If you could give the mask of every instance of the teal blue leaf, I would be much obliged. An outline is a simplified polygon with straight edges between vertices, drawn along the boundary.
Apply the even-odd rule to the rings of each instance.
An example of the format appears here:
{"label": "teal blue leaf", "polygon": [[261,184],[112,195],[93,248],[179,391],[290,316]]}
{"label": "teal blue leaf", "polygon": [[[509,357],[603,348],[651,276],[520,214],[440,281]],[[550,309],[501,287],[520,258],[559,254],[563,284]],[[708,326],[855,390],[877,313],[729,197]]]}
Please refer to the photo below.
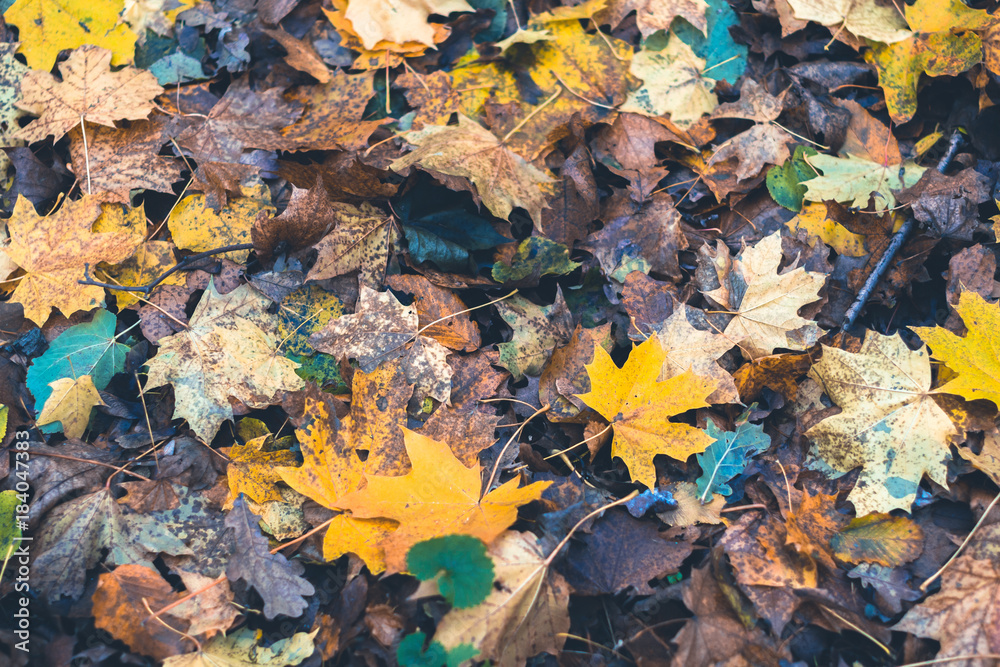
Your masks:
{"label": "teal blue leaf", "polygon": [[431,261],[446,270],[463,270],[467,267],[470,251],[490,249],[498,245],[508,243],[513,240],[498,233],[484,218],[457,209],[443,211],[414,219],[404,218],[402,227],[408,243],[410,254],[418,261]]}
{"label": "teal blue leaf", "polygon": [[732,494],[732,490],[728,485],[729,480],[742,473],[751,457],[764,451],[770,446],[770,437],[763,432],[763,425],[750,424],[748,420],[749,414],[756,406],[754,405],[742,414],[736,423],[736,431],[723,431],[709,418],[705,432],[715,440],[704,452],[697,455],[698,462],[702,470],[702,474],[696,481],[700,499],[704,502],[708,502],[714,492],[727,497]]}
{"label": "teal blue leaf", "polygon": [[414,545],[407,554],[407,570],[422,581],[437,577],[438,588],[440,592],[452,606],[459,609],[472,607],[483,601],[491,593],[494,576],[493,560],[487,555],[485,544],[478,538],[466,535],[451,535],[427,540]]}
{"label": "teal blue leaf", "polygon": [[[27,372],[26,384],[35,400],[35,408],[40,410],[53,391],[48,384],[61,378],[74,378],[90,374],[98,391],[105,389],[114,375],[124,369],[125,356],[130,347],[115,341],[116,317],[107,310],[98,309],[91,322],[72,326],[59,335],[41,357],[37,358]],[[62,427],[56,423],[42,428],[43,432],[54,432]]]}
{"label": "teal blue leaf", "polygon": [[494,42],[498,41],[502,38],[505,31],[508,17],[507,12],[507,8],[508,0],[469,0],[469,4],[476,9],[489,9],[495,12],[494,17],[489,26],[486,30],[478,33],[474,37],[475,43]]}
{"label": "teal blue leaf", "polygon": [[697,56],[706,60],[705,74],[713,79],[726,81],[734,85],[743,74],[747,66],[748,46],[736,43],[730,35],[729,28],[739,24],[739,18],[726,0],[707,0],[710,9],[706,12],[707,22],[707,36],[681,18],[674,21],[673,26],[674,33],[693,49]]}
{"label": "teal blue leaf", "polygon": [[563,275],[571,272],[581,265],[569,259],[569,249],[564,245],[543,237],[532,236],[522,241],[509,264],[502,262],[497,262],[493,265],[492,274],[493,279],[502,283],[518,281],[532,276],[536,278],[546,275]]}
{"label": "teal blue leaf", "polygon": [[801,182],[817,177],[818,173],[806,162],[806,158],[819,154],[815,149],[800,145],[795,148],[794,155],[783,164],[774,166],[768,170],[766,180],[768,189],[775,202],[788,209],[797,212],[801,210],[804,195],[808,189]]}
{"label": "teal blue leaf", "polygon": [[462,271],[466,269],[470,258],[469,251],[458,244],[446,240],[422,228],[405,224],[401,226],[407,242],[409,254],[418,263],[429,261],[446,271]]}
{"label": "teal blue leaf", "polygon": [[182,52],[178,52],[155,61],[148,69],[156,78],[160,85],[164,86],[209,78],[202,68],[201,61]]}

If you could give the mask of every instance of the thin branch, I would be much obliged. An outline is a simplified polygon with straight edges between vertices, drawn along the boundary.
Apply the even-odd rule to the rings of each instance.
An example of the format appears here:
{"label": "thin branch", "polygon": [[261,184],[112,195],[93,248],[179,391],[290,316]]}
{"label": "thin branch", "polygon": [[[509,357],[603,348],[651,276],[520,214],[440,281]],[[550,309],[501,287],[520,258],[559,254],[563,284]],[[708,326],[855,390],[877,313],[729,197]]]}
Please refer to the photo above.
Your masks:
{"label": "thin branch", "polygon": [[970,532],[966,537],[957,550],[941,568],[940,568],[919,587],[922,592],[926,592],[929,586],[940,577],[947,568],[951,566],[956,559],[963,551],[981,526],[991,511],[1000,499],[1000,493],[998,493],[987,507],[983,514]]}

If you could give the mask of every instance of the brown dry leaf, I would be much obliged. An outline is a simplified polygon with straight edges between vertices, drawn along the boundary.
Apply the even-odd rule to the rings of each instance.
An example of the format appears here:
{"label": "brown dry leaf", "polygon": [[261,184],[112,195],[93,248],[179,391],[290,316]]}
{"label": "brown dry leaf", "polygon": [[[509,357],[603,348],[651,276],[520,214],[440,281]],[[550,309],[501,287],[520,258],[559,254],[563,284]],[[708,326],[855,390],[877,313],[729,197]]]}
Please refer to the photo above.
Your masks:
{"label": "brown dry leaf", "polygon": [[436,340],[447,348],[459,351],[473,352],[479,348],[481,344],[479,329],[465,312],[466,306],[452,291],[436,286],[424,277],[417,275],[392,275],[387,278],[387,284],[393,289],[410,293],[414,298],[420,326],[425,335]]}
{"label": "brown dry leaf", "polygon": [[404,94],[410,106],[415,109],[412,126],[415,130],[431,125],[447,125],[452,114],[461,110],[463,94],[455,91],[451,74],[443,71],[436,71],[426,75],[422,75],[407,71],[395,79],[394,84],[404,90]]}
{"label": "brown dry leaf", "polygon": [[735,261],[732,271],[719,271],[720,288],[704,294],[735,314],[723,334],[738,345],[748,358],[752,359],[771,354],[777,347],[803,351],[814,343],[821,333],[817,324],[798,315],[800,308],[819,299],[818,291],[825,284],[826,275],[807,271],[803,267],[787,268],[779,274],[778,269],[782,259],[780,230],[749,247],[745,247]]}
{"label": "brown dry leaf", "polygon": [[739,395],[745,403],[756,400],[763,389],[767,388],[781,395],[789,402],[794,401],[798,391],[799,379],[807,373],[812,364],[811,357],[803,353],[789,353],[758,358],[745,364],[736,371],[733,376]]}
{"label": "brown dry leaf", "polygon": [[449,351],[437,341],[418,334],[419,322],[416,306],[404,306],[389,292],[380,293],[362,285],[356,312],[330,321],[322,330],[311,335],[309,343],[319,351],[333,355],[339,359],[356,359],[363,372],[371,372],[385,361],[402,358],[402,365],[408,381],[427,390],[430,395],[445,403],[449,401],[452,371],[445,361]]}
{"label": "brown dry leaf", "polygon": [[391,250],[400,238],[400,231],[393,217],[367,203],[363,203],[358,207],[342,203],[330,203],[330,218],[333,223],[333,229],[314,245],[317,255],[316,262],[306,276],[306,280],[323,280],[360,270],[360,280],[363,285],[375,289],[381,286],[385,277],[386,265]]}
{"label": "brown dry leaf", "polygon": [[130,232],[92,233],[91,228],[102,212],[97,198],[86,196],[76,201],[65,201],[57,211],[45,217],[39,216],[30,202],[19,196],[7,225],[11,241],[5,249],[6,255],[25,272],[14,291],[11,301],[24,305],[24,316],[41,326],[48,318],[53,307],[67,316],[81,310],[89,310],[104,304],[104,289],[98,286],[77,284],[84,276],[86,263],[95,268],[99,262],[118,264],[133,254],[141,239]]}
{"label": "brown dry leaf", "polygon": [[770,516],[763,520],[751,513],[747,513],[727,529],[720,543],[725,550],[736,572],[737,581],[742,585],[778,588],[813,588],[817,586],[817,566],[812,557],[786,548],[787,535],[784,522],[778,517]]}
{"label": "brown dry leaf", "polygon": [[367,486],[342,497],[336,503],[337,507],[350,511],[354,517],[391,519],[400,522],[400,527],[383,541],[389,571],[398,572],[405,568],[407,550],[416,543],[434,537],[452,534],[474,535],[489,544],[503,533],[517,518],[517,508],[539,498],[550,482],[538,482],[518,489],[519,479],[515,478],[482,496],[481,466],[465,467],[455,456],[447,444],[433,440],[414,431],[404,430],[404,439],[412,470],[404,476],[365,475]]}
{"label": "brown dry leaf", "polygon": [[470,190],[477,201],[481,200],[493,214],[506,220],[515,206],[525,209],[536,224],[541,224],[541,209],[546,206],[545,186],[553,181],[550,177],[513,152],[492,133],[465,116],[459,116],[459,126],[429,126],[420,131],[409,133],[405,139],[419,148],[391,163],[390,168],[398,172],[415,165],[433,175],[438,174],[468,178],[471,183]]}
{"label": "brown dry leaf", "polygon": [[[225,633],[241,614],[233,602],[234,596],[228,581],[224,580],[172,609],[170,615],[190,622],[187,632],[192,635],[210,637],[220,632]],[[214,579],[195,572],[180,569],[175,572],[180,576],[188,592],[199,591],[214,583]]]}
{"label": "brown dry leaf", "polygon": [[715,390],[711,381],[695,374],[690,370],[662,382],[657,381],[666,359],[657,338],[651,338],[633,348],[623,368],[619,369],[604,348],[595,347],[594,361],[586,367],[593,387],[592,391],[577,397],[610,422],[615,430],[611,455],[621,458],[628,467],[632,479],[652,489],[657,488],[653,456],[662,454],[684,462],[692,454],[704,451],[713,440],[702,431],[686,424],[671,422],[671,417],[691,409],[707,406],[706,398]]}
{"label": "brown dry leaf", "polygon": [[293,465],[297,460],[296,454],[288,450],[265,451],[265,447],[272,439],[272,435],[264,435],[252,439],[241,445],[237,443],[223,452],[230,458],[227,472],[229,495],[225,505],[229,506],[242,492],[255,503],[264,503],[268,501],[281,501],[283,497],[275,485],[280,479],[276,467]]}
{"label": "brown dry leaf", "polygon": [[280,25],[275,29],[264,29],[263,32],[279,43],[287,51],[286,61],[291,67],[309,74],[321,83],[327,83],[331,78],[331,73],[315,49],[309,42],[298,39],[289,34]]}
{"label": "brown dry leaf", "polygon": [[162,116],[154,116],[153,120],[133,122],[127,130],[104,126],[88,127],[86,148],[83,141],[83,128],[77,127],[69,132],[73,170],[88,193],[93,193],[103,200],[131,204],[130,191],[142,189],[173,194],[172,185],[181,179],[182,163],[173,158],[157,155],[162,145],[168,141],[167,130]]}
{"label": "brown dry leaf", "polygon": [[21,83],[19,107],[39,117],[17,132],[16,136],[32,143],[43,140],[51,134],[56,142],[69,131],[84,122],[114,127],[114,121],[122,119],[137,120],[146,118],[153,109],[153,99],[163,91],[152,74],[145,70],[128,67],[113,72],[110,68],[112,53],[97,46],[87,45],[75,49],[67,60],[60,64],[61,82],[46,71],[32,70],[25,75]]}
{"label": "brown dry leaf", "polygon": [[471,467],[480,461],[479,453],[496,443],[494,435],[498,421],[502,418],[470,407],[458,408],[450,406],[440,406],[417,432],[432,439],[441,441],[449,439],[453,442],[452,449],[455,456],[465,467]]}
{"label": "brown dry leaf", "polygon": [[759,174],[765,165],[783,164],[790,156],[787,144],[796,141],[789,133],[774,123],[785,108],[786,90],[776,97],[769,94],[763,86],[749,77],[744,80],[739,101],[720,105],[712,113],[711,118],[736,118],[755,121],[755,126],[733,137],[717,149],[708,163],[710,166],[734,157],[741,163],[735,173],[738,180],[749,179]]}
{"label": "brown dry leaf", "polygon": [[785,513],[787,534],[786,543],[800,553],[811,557],[832,571],[837,571],[837,565],[834,559],[830,541],[844,525],[847,518],[836,510],[837,493],[827,495],[818,490],[814,495],[805,490],[802,494],[797,507]]}
{"label": "brown dry leaf", "polygon": [[250,231],[255,251],[261,259],[270,259],[280,247],[292,251],[297,251],[311,246],[317,242],[336,225],[339,207],[345,205],[332,202],[321,179],[317,177],[313,185],[307,189],[298,188],[293,185],[291,194],[285,210],[279,216],[274,216],[272,211],[260,211]]}
{"label": "brown dry leaf", "polygon": [[570,590],[562,576],[552,571],[537,537],[532,534],[510,531],[489,548],[489,553],[494,562],[496,582],[489,596],[477,606],[467,609],[452,609],[440,621],[434,637],[450,650],[461,644],[471,644],[480,650],[480,658],[489,659],[501,667],[517,667],[533,656],[543,652],[558,654],[564,644],[570,625],[568,607]]}
{"label": "brown dry leaf", "polygon": [[190,643],[180,633],[187,630],[187,622],[173,617],[169,612],[160,617],[163,623],[145,622],[152,609],[154,613],[181,598],[163,578],[156,569],[136,564],[126,564],[99,576],[97,588],[93,596],[93,612],[96,627],[108,632],[115,638],[125,642],[132,650],[161,661],[170,656],[182,654],[191,648]]}
{"label": "brown dry leaf", "polygon": [[[404,447],[402,426],[406,424],[406,406],[414,388],[407,382],[401,364],[397,359],[382,364],[369,373],[360,370],[355,371],[352,383],[351,412],[342,419],[340,428],[337,432],[338,450],[353,449],[366,455],[361,471],[365,474],[400,475],[410,472],[411,466]],[[341,437],[346,441],[346,445],[339,444]]]}
{"label": "brown dry leaf", "polygon": [[594,157],[615,173],[629,179],[632,198],[640,202],[651,196],[657,185],[668,173],[666,167],[660,166],[660,160],[655,153],[655,144],[662,142],[682,139],[656,120],[639,114],[621,113],[615,119],[612,125],[603,129],[593,143]]}
{"label": "brown dry leaf", "polygon": [[613,28],[619,25],[630,12],[635,11],[637,25],[644,39],[659,30],[668,31],[676,17],[681,17],[704,34],[707,30],[707,21],[706,16],[709,6],[705,0],[610,0],[606,9],[598,13],[596,17],[601,23],[608,22]]}
{"label": "brown dry leaf", "polygon": [[364,110],[374,94],[374,73],[349,74],[337,68],[333,73],[329,81],[321,85],[295,88],[288,97],[299,102],[306,108],[300,119],[281,130],[281,150],[358,150],[367,147],[368,138],[385,120],[364,120]]}
{"label": "brown dry leaf", "polygon": [[592,412],[581,415],[586,406],[576,395],[591,391],[592,385],[585,366],[594,358],[596,345],[610,353],[613,348],[610,322],[597,327],[585,329],[578,324],[568,343],[554,350],[549,362],[542,373],[539,384],[539,402],[552,406],[547,415],[550,420],[560,422],[566,421],[584,423],[590,421],[587,415],[594,417]]}

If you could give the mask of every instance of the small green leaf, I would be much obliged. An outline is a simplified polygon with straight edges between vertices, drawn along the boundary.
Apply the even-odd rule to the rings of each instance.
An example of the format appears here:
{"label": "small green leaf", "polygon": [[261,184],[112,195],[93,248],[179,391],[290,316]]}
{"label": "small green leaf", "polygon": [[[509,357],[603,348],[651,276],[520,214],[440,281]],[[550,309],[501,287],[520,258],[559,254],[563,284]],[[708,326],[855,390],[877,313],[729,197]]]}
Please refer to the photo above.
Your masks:
{"label": "small green leaf", "polygon": [[432,641],[425,651],[424,644],[427,636],[422,632],[416,632],[403,637],[397,649],[397,661],[400,667],[457,667],[462,663],[475,657],[479,652],[476,648],[468,644],[461,644],[455,647],[450,651],[446,651],[444,647],[440,642]]}
{"label": "small green leaf", "polygon": [[704,503],[710,501],[713,492],[727,497],[732,494],[732,489],[728,486],[727,482],[744,471],[749,460],[753,456],[766,450],[770,445],[770,437],[763,432],[763,425],[750,424],[748,420],[750,412],[755,408],[756,404],[741,415],[736,424],[736,430],[731,432],[723,431],[709,418],[705,432],[715,440],[704,452],[696,455],[703,474],[696,480],[700,500]]}
{"label": "small green leaf", "polygon": [[818,173],[806,162],[806,158],[819,154],[815,149],[799,145],[795,149],[794,155],[782,165],[775,166],[768,170],[766,180],[768,189],[775,202],[788,209],[797,212],[801,210],[806,189],[800,182],[816,177]]}
{"label": "small green leaf", "polygon": [[543,237],[532,236],[522,241],[509,264],[497,261],[492,267],[492,279],[502,283],[518,281],[532,276],[536,278],[546,275],[563,275],[571,272],[581,265],[569,259],[569,249],[564,245]]}
{"label": "small green leaf", "polygon": [[21,502],[16,492],[12,490],[0,492],[0,564],[0,574],[5,568],[8,561],[14,550],[16,540],[21,537],[22,532],[16,524],[16,508]]}
{"label": "small green leaf", "polygon": [[413,546],[407,554],[407,568],[414,576],[423,581],[438,577],[439,592],[456,608],[461,609],[477,605],[487,597],[492,589],[494,574],[493,560],[487,555],[485,544],[477,538],[466,535],[453,535],[426,540]]}

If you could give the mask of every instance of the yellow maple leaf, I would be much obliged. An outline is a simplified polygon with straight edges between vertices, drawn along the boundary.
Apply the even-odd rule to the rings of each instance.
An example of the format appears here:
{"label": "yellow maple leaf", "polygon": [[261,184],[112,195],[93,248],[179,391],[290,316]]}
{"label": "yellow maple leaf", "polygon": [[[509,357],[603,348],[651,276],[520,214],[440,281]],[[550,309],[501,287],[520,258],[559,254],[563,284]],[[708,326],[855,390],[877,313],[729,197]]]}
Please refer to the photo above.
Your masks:
{"label": "yellow maple leaf", "polygon": [[46,217],[38,216],[31,202],[19,196],[8,224],[11,240],[5,251],[6,255],[26,273],[20,278],[11,300],[23,304],[26,317],[40,326],[46,322],[53,306],[68,316],[80,310],[88,310],[103,304],[104,289],[98,286],[77,284],[84,276],[86,263],[95,268],[99,262],[118,263],[128,258],[142,239],[126,231],[107,233],[92,233],[91,229],[101,212],[100,201],[88,195],[77,201],[65,201],[57,211]]}
{"label": "yellow maple leaf", "polygon": [[851,257],[862,257],[869,253],[865,247],[865,237],[851,232],[842,225],[830,217],[827,205],[823,203],[809,203],[804,205],[798,215],[785,223],[786,227],[793,232],[801,229],[811,236],[817,237],[835,250],[840,255]]}
{"label": "yellow maple leaf", "polygon": [[450,534],[465,534],[477,537],[489,544],[503,533],[517,518],[517,508],[539,498],[551,482],[537,482],[519,489],[516,477],[481,497],[481,466],[465,467],[448,445],[404,428],[404,440],[412,471],[402,476],[366,475],[367,485],[361,490],[352,492],[336,501],[336,507],[350,511],[355,518],[379,518],[397,520],[401,526],[383,541],[388,571],[396,573],[405,569],[407,550],[419,541]]}
{"label": "yellow maple leaf", "polygon": [[[205,195],[198,194],[186,196],[173,208],[167,223],[174,241],[179,248],[202,252],[226,245],[250,243],[252,225],[260,213],[276,214],[276,210],[270,201],[270,193],[266,185],[259,183],[241,186],[243,196],[232,200],[217,213],[207,204]],[[228,252],[224,256],[238,263],[245,263],[250,250]]]}
{"label": "yellow maple leaf", "polygon": [[771,354],[777,347],[798,350],[806,349],[816,341],[820,332],[817,324],[798,315],[799,308],[820,299],[818,293],[827,276],[800,267],[778,273],[782,257],[781,235],[778,231],[743,249],[734,263],[732,271],[742,279],[743,289],[731,289],[728,285],[731,277],[720,274],[721,287],[705,294],[714,301],[735,313],[723,333],[751,359]]}
{"label": "yellow maple leaf", "polygon": [[122,10],[122,2],[114,0],[95,0],[87,2],[66,3],[55,0],[18,0],[4,14],[5,21],[19,28],[20,47],[18,52],[24,55],[29,66],[42,72],[48,72],[53,66],[60,51],[90,44],[110,50],[112,66],[132,63],[137,35],[125,24],[119,22],[119,14]]}
{"label": "yellow maple leaf", "polygon": [[16,136],[31,142],[41,141],[51,134],[55,142],[84,121],[115,128],[114,121],[122,119],[133,120],[146,119],[154,107],[152,100],[163,91],[152,73],[129,66],[117,71],[111,71],[112,52],[96,46],[85,45],[73,51],[67,60],[60,64],[61,81],[46,71],[31,70],[22,80],[18,107],[40,117],[20,130]]}
{"label": "yellow maple leaf", "polygon": [[690,127],[706,113],[710,113],[717,107],[717,99],[713,91],[715,80],[704,76],[706,61],[698,57],[691,48],[671,32],[666,48],[660,51],[641,50],[632,57],[629,71],[644,83],[641,87],[631,92],[620,110],[656,117],[669,113],[671,122],[682,128]]}
{"label": "yellow maple leaf", "polygon": [[[353,441],[343,436],[326,404],[313,398],[306,398],[304,423],[295,431],[304,461],[300,467],[280,467],[276,471],[285,483],[327,508],[337,509],[337,500],[358,488],[363,479],[366,462],[361,460]],[[325,534],[323,545],[324,558],[330,562],[347,553],[354,553],[366,563],[373,575],[385,571],[385,558],[381,543],[397,527],[395,521],[380,518],[370,519],[355,518],[347,514],[341,514],[335,517]],[[369,454],[378,456],[378,450]]]}
{"label": "yellow maple leaf", "polygon": [[955,310],[961,317],[968,331],[967,336],[961,337],[941,327],[911,327],[930,348],[934,357],[942,361],[958,374],[936,391],[960,395],[968,400],[986,399],[1000,407],[1000,359],[996,353],[1000,345],[996,337],[1000,334],[1000,305],[988,302],[976,292],[962,291]]}
{"label": "yellow maple leaf", "polygon": [[390,166],[396,172],[415,165],[433,172],[468,178],[474,186],[473,192],[493,214],[506,220],[515,206],[523,207],[537,224],[541,224],[541,211],[546,205],[546,194],[542,187],[553,181],[550,177],[507,148],[503,141],[471,119],[459,115],[459,126],[428,126],[421,130],[407,135],[407,141],[419,147],[416,150],[392,162]]}
{"label": "yellow maple leaf", "polygon": [[805,433],[814,441],[816,453],[829,468],[842,474],[862,466],[860,477],[847,499],[854,503],[858,516],[897,509],[909,511],[922,477],[926,474],[937,483],[947,488],[947,462],[950,458],[949,441],[961,433],[937,404],[930,389],[931,370],[926,347],[911,351],[900,337],[868,332],[860,350],[854,353],[823,345],[823,358],[813,366],[813,371],[824,387],[826,394],[844,411],[821,421]]}
{"label": "yellow maple leaf", "polygon": [[657,381],[667,357],[655,336],[633,348],[623,367],[619,369],[604,348],[595,347],[594,361],[586,367],[594,390],[577,396],[610,422],[614,430],[612,456],[620,458],[625,462],[634,481],[641,482],[651,489],[656,488],[656,476],[653,459],[659,453],[684,462],[692,454],[703,452],[713,441],[705,432],[690,425],[672,422],[670,418],[691,409],[708,406],[707,398],[716,388],[714,382],[689,370],[663,381]]}
{"label": "yellow maple leaf", "polygon": [[36,422],[39,426],[56,422],[61,422],[63,433],[69,438],[80,438],[86,430],[93,406],[105,404],[99,394],[90,375],[83,375],[77,378],[62,378],[49,383],[52,393],[46,401]]}
{"label": "yellow maple leaf", "polygon": [[256,503],[284,500],[274,484],[281,478],[277,471],[278,467],[294,464],[298,460],[293,452],[286,450],[264,451],[264,447],[272,436],[268,434],[254,438],[241,445],[236,443],[227,451],[230,461],[227,471],[227,478],[230,492],[227,505],[231,504],[241,493],[245,494]]}

